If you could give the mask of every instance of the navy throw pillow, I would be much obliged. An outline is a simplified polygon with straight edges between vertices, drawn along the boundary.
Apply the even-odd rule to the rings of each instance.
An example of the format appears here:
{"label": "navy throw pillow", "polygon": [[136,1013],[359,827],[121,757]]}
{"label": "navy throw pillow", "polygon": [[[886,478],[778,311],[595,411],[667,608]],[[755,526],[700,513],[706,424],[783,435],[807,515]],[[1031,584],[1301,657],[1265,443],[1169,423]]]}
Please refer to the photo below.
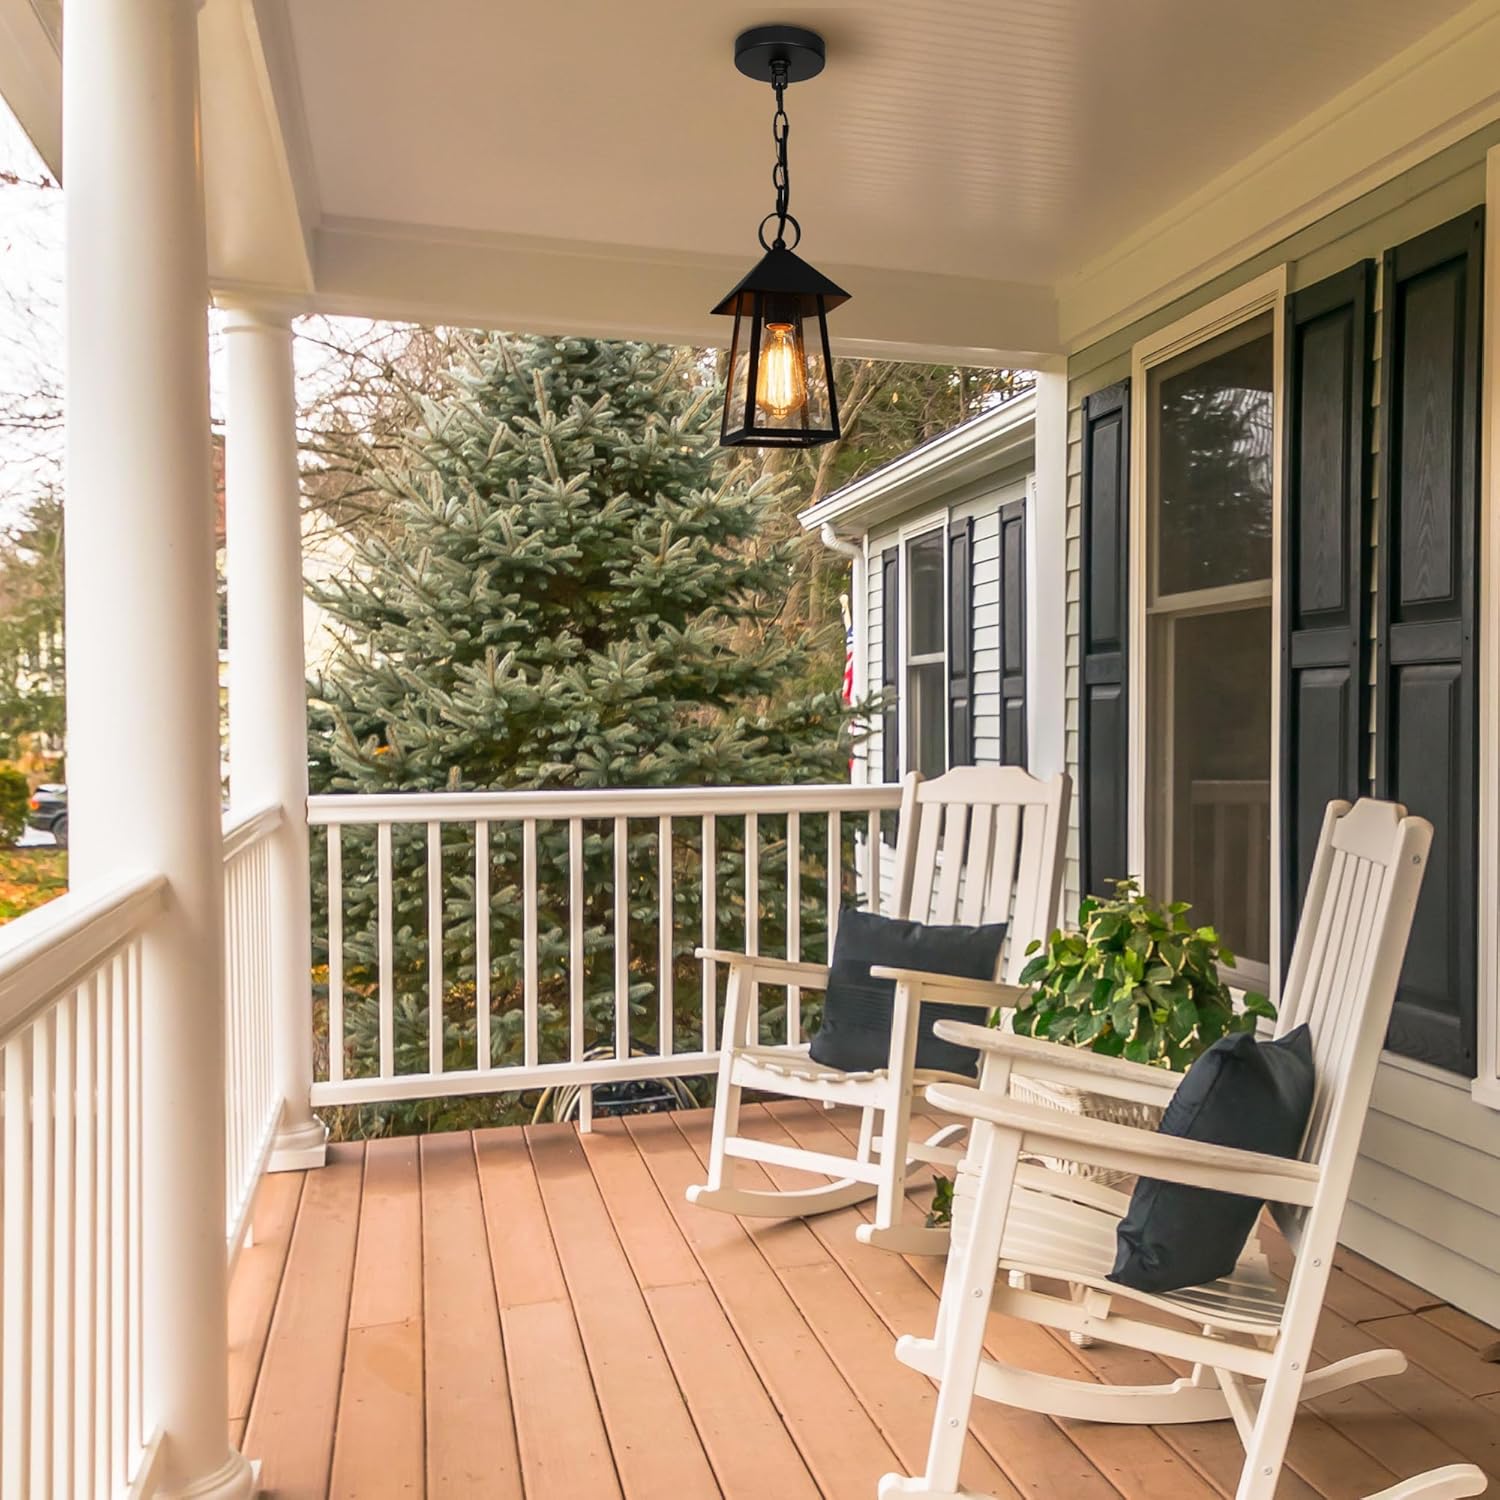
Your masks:
{"label": "navy throw pillow", "polygon": [[[990,981],[995,977],[1007,924],[977,926],[929,926],[857,910],[844,910],[840,916],[820,1027],[811,1042],[810,1056],[819,1063],[846,1071],[866,1071],[888,1067],[895,988],[894,981],[871,978],[871,966],[888,966]],[[922,1006],[916,1057],[916,1067],[977,1076],[978,1052],[936,1038],[933,1029],[937,1019],[977,1020],[983,1013],[973,1007],[928,1002]]]}
{"label": "navy throw pillow", "polygon": [[[1288,1158],[1298,1155],[1313,1103],[1315,1078],[1312,1041],[1306,1024],[1273,1041],[1259,1042],[1251,1032],[1220,1038],[1194,1061],[1165,1111],[1159,1130],[1164,1134]],[[1255,1224],[1263,1202],[1254,1198],[1142,1177],[1117,1228],[1117,1257],[1109,1279],[1137,1290],[1156,1294],[1203,1284],[1231,1274]]]}

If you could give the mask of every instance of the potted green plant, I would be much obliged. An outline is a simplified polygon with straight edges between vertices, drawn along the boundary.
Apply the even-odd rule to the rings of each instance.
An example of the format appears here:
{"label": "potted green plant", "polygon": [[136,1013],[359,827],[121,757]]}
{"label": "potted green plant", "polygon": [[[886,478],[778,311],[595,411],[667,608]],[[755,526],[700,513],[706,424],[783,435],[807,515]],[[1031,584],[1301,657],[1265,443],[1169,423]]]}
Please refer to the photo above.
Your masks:
{"label": "potted green plant", "polygon": [[1019,977],[1032,991],[1013,1011],[1013,1031],[1181,1072],[1205,1049],[1224,1034],[1252,1030],[1260,1017],[1274,1018],[1276,1012],[1265,995],[1246,991],[1238,1009],[1218,966],[1233,966],[1235,958],[1212,926],[1194,926],[1188,921],[1189,902],[1162,904],[1141,891],[1135,880],[1117,881],[1114,897],[1087,897],[1080,903],[1077,931],[1054,931],[1045,946],[1035,940],[1026,951],[1032,956]]}
{"label": "potted green plant", "polygon": [[[1275,1009],[1264,994],[1247,990],[1238,1005],[1219,968],[1235,964],[1234,956],[1211,925],[1193,926],[1188,902],[1161,903],[1142,891],[1135,880],[1116,881],[1114,896],[1083,898],[1075,931],[1054,931],[1045,945],[1034,941],[1019,980],[1031,990],[1010,1015],[1014,1032],[1180,1072],[1220,1036],[1254,1029],[1260,1017],[1275,1018]],[[1012,1079],[1012,1092],[1019,1098],[1070,1112],[1155,1128],[1161,1112],[1153,1107],[1018,1076]]]}
{"label": "potted green plant", "polygon": [[[996,1011],[991,1024],[1008,1024],[1016,1032],[1180,1072],[1221,1035],[1252,1030],[1260,1018],[1275,1019],[1275,1008],[1263,993],[1246,991],[1237,1007],[1219,965],[1233,967],[1236,958],[1211,925],[1193,926],[1186,901],[1164,904],[1142,892],[1136,880],[1120,880],[1112,897],[1088,896],[1079,905],[1077,930],[1053,932],[1047,942],[1032,941],[1019,981],[1031,989],[1013,1011]],[[1160,1108],[1034,1079],[1013,1073],[1010,1090],[1015,1098],[1072,1113],[1155,1129],[1160,1120]],[[952,1183],[939,1175],[929,1225],[950,1222]],[[1121,1175],[1048,1158],[1046,1165],[1115,1185]]]}

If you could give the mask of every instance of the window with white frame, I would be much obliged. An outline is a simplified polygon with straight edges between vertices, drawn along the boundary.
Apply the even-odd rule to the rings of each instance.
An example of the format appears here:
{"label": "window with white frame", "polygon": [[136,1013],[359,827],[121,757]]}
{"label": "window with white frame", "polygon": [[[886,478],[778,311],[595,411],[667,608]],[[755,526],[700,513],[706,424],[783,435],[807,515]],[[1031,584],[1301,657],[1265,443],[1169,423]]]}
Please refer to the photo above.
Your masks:
{"label": "window with white frame", "polygon": [[941,774],[947,767],[947,720],[948,716],[945,569],[946,537],[941,527],[912,538],[906,545],[906,607],[905,680],[907,768],[917,770],[925,777]]}
{"label": "window with white frame", "polygon": [[1181,349],[1145,369],[1144,554],[1136,563],[1143,572],[1144,739],[1141,772],[1144,873],[1149,890],[1168,900],[1191,902],[1197,922],[1211,922],[1238,958],[1237,978],[1261,988],[1269,982],[1272,934],[1272,767],[1275,664],[1273,609],[1276,335],[1272,312],[1267,310]]}

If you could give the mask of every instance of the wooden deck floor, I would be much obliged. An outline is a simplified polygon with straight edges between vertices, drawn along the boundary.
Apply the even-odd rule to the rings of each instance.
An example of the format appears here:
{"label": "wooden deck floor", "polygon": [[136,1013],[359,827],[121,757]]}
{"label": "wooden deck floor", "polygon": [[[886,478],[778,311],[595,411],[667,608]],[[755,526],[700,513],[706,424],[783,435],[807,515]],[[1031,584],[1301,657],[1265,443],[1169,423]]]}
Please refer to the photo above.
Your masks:
{"label": "wooden deck floor", "polygon": [[[710,1116],[697,1112],[602,1122],[590,1137],[557,1125],[336,1147],[325,1170],[266,1178],[255,1211],[255,1243],[239,1257],[230,1294],[232,1435],[262,1466],[264,1493],[277,1498],[485,1497],[489,1500],[873,1499],[882,1472],[920,1469],[933,1405],[933,1386],[892,1357],[896,1334],[931,1330],[941,1263],[900,1259],[855,1241],[856,1210],[801,1223],[748,1224],[685,1204],[682,1189],[701,1178]],[[1300,1417],[1281,1494],[1294,1500],[1347,1500],[1458,1457],[1481,1463],[1500,1484],[1500,1366],[1479,1357],[1496,1333],[1351,1254],[1339,1263],[1318,1348],[1328,1358],[1387,1343],[1411,1356],[1407,1374],[1319,1402]],[[1242,1454],[1229,1423],[1168,1430],[1087,1425],[978,1404],[964,1481],[981,1494],[1042,1500],[1196,1500],[1233,1494]],[[1161,1361],[1116,1348],[1079,1349],[1045,1331],[996,1320],[991,1343],[1007,1359],[1049,1371],[1133,1383],[1164,1378]],[[846,1122],[795,1103],[752,1112],[756,1130],[825,1147]]]}

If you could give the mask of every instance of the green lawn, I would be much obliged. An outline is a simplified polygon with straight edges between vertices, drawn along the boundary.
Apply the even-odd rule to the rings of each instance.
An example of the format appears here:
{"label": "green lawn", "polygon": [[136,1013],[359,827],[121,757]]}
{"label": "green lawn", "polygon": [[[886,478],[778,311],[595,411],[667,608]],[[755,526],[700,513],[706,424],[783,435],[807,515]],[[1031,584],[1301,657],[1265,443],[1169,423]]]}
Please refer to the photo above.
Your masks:
{"label": "green lawn", "polygon": [[48,847],[21,849],[0,849],[0,924],[42,905],[67,890],[67,851]]}

